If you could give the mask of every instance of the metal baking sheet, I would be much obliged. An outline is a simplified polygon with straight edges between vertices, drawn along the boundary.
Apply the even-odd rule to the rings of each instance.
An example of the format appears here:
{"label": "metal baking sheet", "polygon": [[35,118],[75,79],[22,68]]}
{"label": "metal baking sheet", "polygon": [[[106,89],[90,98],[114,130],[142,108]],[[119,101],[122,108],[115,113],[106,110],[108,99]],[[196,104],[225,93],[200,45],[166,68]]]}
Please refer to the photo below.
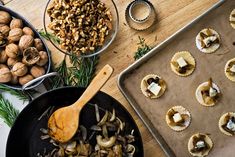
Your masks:
{"label": "metal baking sheet", "polygon": [[[229,16],[232,10],[235,9],[235,0],[221,0],[200,16],[187,25],[156,47],[152,49],[149,53],[139,60],[134,63],[121,73],[118,79],[118,85],[121,91],[164,151],[168,157],[186,157],[190,156],[187,147],[188,140],[192,134],[199,132],[205,133],[209,133],[214,143],[214,147],[208,157],[230,157],[235,155],[233,151],[235,143],[234,139],[221,133],[218,127],[218,120],[222,114],[231,111],[235,112],[235,107],[233,104],[235,101],[234,92],[235,94],[235,84],[227,79],[224,74],[224,67],[226,62],[230,59],[235,57],[235,47],[232,42],[235,42],[235,30],[229,25]],[[211,76],[215,83],[219,85],[223,95],[221,100],[215,107],[204,107],[197,102],[194,94],[198,85],[208,80]],[[174,132],[168,127],[165,121],[165,115],[168,109],[176,105],[181,105],[187,108],[192,113],[192,122],[188,129],[181,132]],[[175,52],[187,50],[195,57],[197,64],[195,72],[191,76],[183,78],[178,76],[171,71],[170,66],[170,61]],[[140,82],[144,76],[151,73],[158,74],[166,80],[168,88],[165,94],[159,99],[150,99],[145,97],[140,90]],[[195,43],[195,38],[199,31],[205,28],[213,28],[219,33],[222,40],[221,48],[212,54],[204,54],[197,49]]]}

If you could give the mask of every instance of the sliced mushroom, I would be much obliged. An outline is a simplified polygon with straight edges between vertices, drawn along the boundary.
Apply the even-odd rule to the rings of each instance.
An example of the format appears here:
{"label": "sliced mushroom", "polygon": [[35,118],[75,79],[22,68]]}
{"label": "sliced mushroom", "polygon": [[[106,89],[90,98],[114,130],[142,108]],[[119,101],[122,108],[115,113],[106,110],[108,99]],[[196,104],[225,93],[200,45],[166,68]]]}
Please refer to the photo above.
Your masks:
{"label": "sliced mushroom", "polygon": [[115,143],[116,142],[116,138],[117,137],[113,136],[107,139],[103,139],[101,135],[99,135],[96,137],[97,143],[97,144],[103,147],[108,148],[112,147]]}

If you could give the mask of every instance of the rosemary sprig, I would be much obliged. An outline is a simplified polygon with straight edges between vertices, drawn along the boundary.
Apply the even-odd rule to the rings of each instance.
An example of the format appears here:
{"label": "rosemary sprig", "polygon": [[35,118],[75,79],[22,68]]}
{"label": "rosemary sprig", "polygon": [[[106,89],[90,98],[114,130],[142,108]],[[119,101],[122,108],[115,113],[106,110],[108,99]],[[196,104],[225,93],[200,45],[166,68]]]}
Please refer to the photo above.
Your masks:
{"label": "rosemary sprig", "polygon": [[2,94],[0,94],[0,118],[2,118],[6,124],[10,127],[12,127],[13,124],[19,113],[20,112],[16,109],[14,107],[7,99],[3,98]]}
{"label": "rosemary sprig", "polygon": [[[75,86],[83,87],[87,87],[93,78],[95,73],[96,67],[96,66],[98,63],[99,57],[97,56],[92,56],[94,57],[86,58],[81,58],[78,62],[76,58],[77,57],[70,57],[71,61],[72,62],[74,66],[70,68],[70,72],[72,77],[70,79],[71,83],[72,81]],[[78,68],[77,64],[78,65],[79,63],[79,68]]]}
{"label": "rosemary sprig", "polygon": [[[0,91],[7,92],[8,92],[13,95],[17,97],[19,99],[23,101],[25,101],[29,100],[29,99],[28,95],[24,93],[25,92],[19,90],[15,90],[1,84],[0,85]],[[32,95],[36,93],[37,93],[37,91],[32,89],[28,90],[27,93],[28,91],[30,95]]]}
{"label": "rosemary sprig", "polygon": [[38,31],[41,36],[47,40],[52,40],[54,43],[59,44],[60,44],[60,39],[54,35],[50,33],[48,33],[43,29],[42,29]]}
{"label": "rosemary sprig", "polygon": [[135,51],[134,59],[137,60],[139,59],[151,50],[152,48],[145,43],[145,39],[140,37],[141,36],[138,36],[139,40],[139,43],[136,44],[139,45],[136,52]]}

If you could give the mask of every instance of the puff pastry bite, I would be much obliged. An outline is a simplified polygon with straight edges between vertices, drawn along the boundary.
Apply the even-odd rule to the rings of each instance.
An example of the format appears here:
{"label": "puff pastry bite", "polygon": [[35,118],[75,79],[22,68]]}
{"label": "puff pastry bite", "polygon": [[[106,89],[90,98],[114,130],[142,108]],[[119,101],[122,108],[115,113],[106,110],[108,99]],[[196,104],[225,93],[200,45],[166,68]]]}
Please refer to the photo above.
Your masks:
{"label": "puff pastry bite", "polygon": [[199,86],[196,91],[195,94],[197,100],[201,105],[206,106],[214,106],[219,100],[221,96],[221,93],[219,87],[214,83],[213,82],[211,78],[210,78],[208,82],[205,82],[200,85]]}
{"label": "puff pastry bite", "polygon": [[201,30],[196,37],[196,45],[199,50],[204,53],[212,53],[216,51],[220,46],[220,39],[221,41],[219,34],[214,30],[210,28],[206,28],[206,29]]}
{"label": "puff pastry bite", "polygon": [[159,76],[155,74],[150,74],[146,76],[142,79],[141,83],[140,87],[141,85],[141,90],[144,95],[149,98],[153,99],[161,97],[165,92],[165,91],[167,87],[166,82]]}

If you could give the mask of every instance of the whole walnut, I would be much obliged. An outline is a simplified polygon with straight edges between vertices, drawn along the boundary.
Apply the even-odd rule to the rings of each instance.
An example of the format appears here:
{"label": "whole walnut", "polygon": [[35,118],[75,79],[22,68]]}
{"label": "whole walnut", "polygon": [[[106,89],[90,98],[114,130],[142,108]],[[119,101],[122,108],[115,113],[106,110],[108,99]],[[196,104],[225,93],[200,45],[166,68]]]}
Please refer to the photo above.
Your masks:
{"label": "whole walnut", "polygon": [[40,66],[44,66],[48,61],[48,56],[46,52],[45,51],[41,51],[39,52],[40,58],[39,60],[36,64]]}
{"label": "whole walnut", "polygon": [[20,39],[19,43],[19,47],[22,52],[29,47],[31,47],[33,45],[34,39],[31,35],[23,35]]}
{"label": "whole walnut", "polygon": [[11,29],[18,28],[23,28],[23,23],[21,19],[12,19],[10,23],[10,27]]}
{"label": "whole walnut", "polygon": [[6,63],[8,58],[7,54],[6,54],[5,50],[2,50],[0,53],[0,63]]}
{"label": "whole walnut", "polygon": [[38,51],[43,51],[44,49],[43,43],[42,43],[41,39],[37,38],[35,39],[34,40],[34,45]]}
{"label": "whole walnut", "polygon": [[13,67],[11,70],[13,72],[11,73],[17,76],[24,76],[28,71],[28,69],[26,65],[20,62],[17,62]]}
{"label": "whole walnut", "polygon": [[10,83],[14,84],[18,84],[19,83],[18,76],[14,75],[13,74],[10,82]]}
{"label": "whole walnut", "polygon": [[27,75],[20,77],[19,78],[19,82],[22,86],[23,85],[34,79],[32,75],[28,74]]}
{"label": "whole walnut", "polygon": [[25,35],[29,35],[34,36],[34,33],[32,29],[28,27],[24,27],[23,30],[23,34]]}
{"label": "whole walnut", "polygon": [[6,38],[8,36],[10,29],[10,27],[4,24],[0,24],[0,31]]}
{"label": "whole walnut", "polygon": [[45,74],[45,69],[43,67],[37,65],[33,66],[30,70],[30,72],[34,78],[36,78]]}
{"label": "whole walnut", "polygon": [[9,43],[16,42],[18,42],[23,34],[23,32],[21,28],[13,28],[15,29],[11,29],[8,36]]}
{"label": "whole walnut", "polygon": [[8,67],[3,67],[1,68],[0,69],[0,83],[6,83],[10,81],[11,81],[12,76],[10,71]]}
{"label": "whole walnut", "polygon": [[8,67],[13,67],[18,61],[18,59],[16,58],[8,58],[7,63]]}
{"label": "whole walnut", "polygon": [[13,43],[12,43],[8,45],[7,45],[5,49],[5,51],[8,57],[12,58],[16,58],[19,54],[20,56],[20,51],[18,45],[17,45]]}
{"label": "whole walnut", "polygon": [[9,13],[4,11],[0,11],[0,24],[9,24],[12,18],[10,14]]}

